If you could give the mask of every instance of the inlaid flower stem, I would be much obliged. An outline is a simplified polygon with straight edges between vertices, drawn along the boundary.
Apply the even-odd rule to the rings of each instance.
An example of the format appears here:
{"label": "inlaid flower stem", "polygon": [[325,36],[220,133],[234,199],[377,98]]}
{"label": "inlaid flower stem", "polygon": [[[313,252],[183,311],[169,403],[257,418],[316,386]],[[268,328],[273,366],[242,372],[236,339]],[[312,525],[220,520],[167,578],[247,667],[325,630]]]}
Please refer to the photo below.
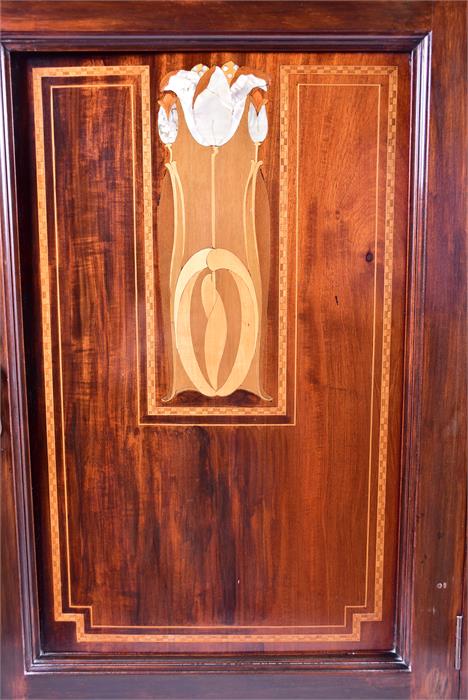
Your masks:
{"label": "inlaid flower stem", "polygon": [[215,248],[216,246],[216,216],[215,193],[215,159],[219,149],[217,146],[212,146],[211,161],[211,227],[212,247]]}
{"label": "inlaid flower stem", "polygon": [[[219,148],[216,146],[212,146],[211,161],[211,242],[213,250],[216,246],[216,204],[215,197],[216,199],[215,190],[215,161]],[[214,270],[211,273],[213,285],[213,292],[216,288],[216,274]]]}

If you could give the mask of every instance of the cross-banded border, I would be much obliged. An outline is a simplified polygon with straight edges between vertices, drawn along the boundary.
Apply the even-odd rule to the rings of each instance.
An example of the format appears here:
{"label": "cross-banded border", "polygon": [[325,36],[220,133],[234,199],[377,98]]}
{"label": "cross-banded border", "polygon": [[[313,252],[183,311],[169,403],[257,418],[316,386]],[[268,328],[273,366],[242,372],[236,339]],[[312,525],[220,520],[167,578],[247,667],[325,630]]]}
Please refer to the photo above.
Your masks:
{"label": "cross-banded border", "polygon": [[[43,347],[44,357],[44,377],[49,478],[54,612],[56,621],[75,621],[78,641],[109,642],[272,642],[359,641],[361,621],[379,621],[382,616],[386,477],[388,424],[391,326],[392,304],[392,267],[397,89],[397,68],[386,66],[281,66],[281,173],[280,212],[281,226],[289,227],[286,202],[288,183],[289,78],[291,74],[389,75],[386,188],[385,239],[381,398],[379,439],[374,612],[353,614],[352,631],[347,633],[291,634],[240,634],[227,627],[228,634],[160,634],[138,634],[116,633],[92,634],[86,630],[84,613],[63,613],[61,561],[60,556],[60,528],[59,524],[55,430],[51,309],[46,198],[46,186],[42,84],[42,77],[120,76],[137,75],[147,89],[147,100],[142,96],[142,109],[149,109],[149,70],[147,66],[89,66],[70,68],[33,68],[34,112],[36,147],[36,171],[37,179]],[[92,619],[91,606],[70,604],[69,607],[89,610]],[[145,239],[150,229],[150,220],[145,218]],[[144,184],[151,192],[151,183]]]}

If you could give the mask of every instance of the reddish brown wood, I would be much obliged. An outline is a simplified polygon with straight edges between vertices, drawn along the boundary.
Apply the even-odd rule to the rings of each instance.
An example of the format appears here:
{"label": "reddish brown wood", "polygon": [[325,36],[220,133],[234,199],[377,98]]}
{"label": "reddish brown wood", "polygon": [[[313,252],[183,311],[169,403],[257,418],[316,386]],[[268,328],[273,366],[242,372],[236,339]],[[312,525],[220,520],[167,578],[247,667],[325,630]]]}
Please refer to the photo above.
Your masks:
{"label": "reddish brown wood", "polygon": [[[2,320],[2,337],[1,354],[2,364],[1,387],[1,425],[2,429],[1,442],[2,477],[1,546],[2,586],[1,592],[2,616],[1,639],[2,661],[3,668],[9,668],[7,673],[2,673],[1,693],[3,697],[21,697],[25,695],[26,688],[22,665],[23,654],[19,611],[21,610],[19,569],[16,564],[18,559],[13,474],[12,443],[10,409],[8,398],[7,351],[5,345],[5,337],[6,324],[4,314]],[[1,292],[3,313],[5,310],[2,286]]]}
{"label": "reddish brown wood", "polygon": [[[459,677],[453,670],[454,615],[461,610],[463,537],[464,467],[463,457],[465,436],[460,421],[466,410],[462,359],[464,342],[464,248],[461,198],[464,161],[459,143],[463,138],[463,102],[453,85],[461,87],[466,76],[463,60],[463,5],[455,3],[436,3],[432,25],[428,3],[389,3],[384,10],[369,3],[353,3],[355,13],[349,13],[350,3],[311,3],[300,30],[330,31],[338,26],[345,32],[395,32],[422,33],[434,29],[433,98],[432,149],[428,236],[427,299],[424,326],[421,322],[423,280],[420,267],[424,258],[424,129],[416,130],[413,145],[419,148],[413,174],[413,208],[411,231],[417,238],[410,248],[413,264],[410,273],[409,339],[412,344],[407,350],[407,410],[406,436],[413,436],[404,445],[404,463],[407,477],[401,508],[403,515],[402,562],[397,645],[399,650],[412,666],[412,674],[379,670],[399,665],[396,655],[365,655],[361,657],[298,658],[296,667],[322,668],[321,676],[296,674],[279,678],[271,675],[233,676],[164,676],[157,683],[142,676],[54,676],[50,673],[59,666],[74,672],[87,668],[155,671],[154,658],[99,659],[95,654],[81,660],[71,656],[60,661],[38,653],[28,641],[35,627],[28,618],[28,610],[34,610],[34,594],[26,575],[35,559],[26,550],[34,540],[28,532],[28,510],[21,512],[22,504],[29,505],[28,469],[23,455],[21,427],[27,425],[20,401],[22,352],[15,339],[21,329],[18,265],[14,246],[15,221],[4,217],[4,252],[7,263],[6,294],[10,386],[15,389],[11,395],[17,514],[20,534],[20,560],[23,576],[23,612],[26,634],[26,664],[35,673],[23,680],[18,655],[22,634],[18,619],[7,617],[7,650],[15,649],[7,689],[11,696],[48,697],[144,696],[177,697],[262,696],[275,697],[409,697],[412,682],[412,697],[456,697]],[[75,21],[69,12],[67,28],[60,24],[60,3],[38,3],[41,20],[31,11],[29,26],[17,11],[18,3],[4,3],[8,10],[6,29],[36,32],[40,21],[44,31],[89,30],[84,17]],[[30,292],[38,290],[27,264],[37,256],[33,236],[23,240],[23,289],[26,327],[30,339],[38,336],[39,329]],[[262,668],[266,657],[236,657],[229,660],[187,659],[193,668],[223,668],[222,664],[232,663],[234,668]],[[133,24],[116,11],[121,31],[147,32],[155,4],[139,3]],[[31,157],[24,139],[18,152],[17,167],[24,197],[28,199]],[[414,493],[418,478],[418,526],[414,559],[415,605],[411,606],[412,586],[411,546]],[[422,359],[422,332],[426,333],[422,382],[422,435],[418,433],[419,369]],[[16,96],[28,104],[21,77],[26,63],[15,62]],[[233,21],[226,3],[215,3],[217,30],[222,31],[225,17]],[[8,601],[17,599],[18,588],[14,567],[6,582]],[[330,669],[366,668],[368,672],[343,676],[322,672],[328,663]],[[272,19],[273,5],[266,11],[262,31],[277,31],[278,17]],[[51,579],[44,568],[39,582],[44,606],[50,605],[46,593]],[[33,367],[40,345],[26,346],[26,366]],[[5,201],[14,196],[14,177],[6,172]],[[47,502],[44,475],[36,473],[37,492]],[[29,211],[20,211],[21,230],[32,231]],[[43,519],[38,540],[41,547],[48,541],[47,519]],[[43,441],[33,441],[36,464],[42,459]],[[28,120],[27,109],[17,115],[19,133]],[[57,24],[46,24],[46,14],[52,7],[57,13]],[[274,657],[269,660],[278,671],[286,668],[285,660]],[[197,20],[189,14],[185,26],[197,32]],[[105,3],[93,3],[93,10],[106,13]],[[164,658],[160,666],[170,669],[176,661]],[[42,378],[29,372],[30,387]],[[453,227],[454,212],[460,214],[460,227]],[[7,509],[7,526],[15,522]],[[413,614],[414,622],[411,636],[407,631]],[[192,12],[184,2],[177,10]],[[288,20],[282,20],[282,31],[288,31]],[[418,468],[419,444],[422,448],[420,472]],[[58,646],[66,643],[66,637],[57,637]],[[6,505],[14,505],[10,489]],[[458,313],[454,316],[453,305],[458,298]],[[5,484],[11,488],[7,470]],[[452,371],[458,360],[460,371]],[[37,393],[30,404],[36,407]],[[424,89],[418,97],[424,103]],[[103,45],[113,40],[101,38]],[[15,540],[13,531],[8,546]]]}
{"label": "reddish brown wood", "polygon": [[[58,248],[49,234],[52,266],[59,257],[59,268],[66,465],[70,535],[71,597],[76,606],[92,600],[95,625],[168,625],[339,625],[345,602],[362,602],[366,577],[366,527],[369,433],[357,427],[370,421],[372,382],[375,386],[373,410],[378,416],[381,369],[378,361],[372,378],[374,255],[378,258],[375,330],[377,358],[380,354],[383,323],[383,262],[387,159],[387,104],[393,100],[388,77],[382,78],[382,105],[379,113],[376,76],[350,72],[340,76],[321,74],[290,76],[291,91],[299,81],[325,83],[312,100],[301,97],[301,143],[309,143],[317,164],[309,171],[307,152],[301,152],[299,259],[316,270],[309,289],[303,271],[299,268],[297,428],[258,427],[254,436],[239,429],[197,427],[167,435],[156,425],[136,429],[136,359],[133,275],[133,239],[125,233],[131,229],[131,143],[129,90],[112,88],[108,78],[97,102],[93,89],[57,88],[53,98]],[[364,627],[360,645],[351,640],[344,648],[391,649],[393,645],[392,602],[394,595],[400,417],[401,364],[391,364],[392,385],[389,440],[383,623]],[[360,65],[399,65],[400,87],[394,253],[394,356],[401,354],[404,289],[408,102],[407,57],[359,57]],[[271,198],[273,230],[278,231],[279,62],[306,63],[307,57],[278,55],[237,57],[238,62],[255,63],[274,76],[271,91],[271,136],[262,149]],[[64,644],[76,650],[73,627],[51,622],[49,535],[39,538],[45,647],[50,652]],[[23,248],[24,262],[34,273],[28,293],[26,333],[41,354],[42,338],[33,331],[40,317],[37,254],[29,244]],[[34,454],[32,469],[43,533],[49,528],[47,476],[42,457]],[[44,445],[42,382],[38,380],[30,404],[32,443]],[[45,141],[52,144],[49,90],[54,83],[76,85],[77,79],[57,76],[44,80]],[[371,496],[368,585],[372,582],[376,497]],[[329,143],[341,144],[342,158],[323,152],[317,136],[327,124]],[[58,359],[59,345],[55,279],[52,275],[53,352]],[[337,102],[357,123],[343,133],[331,107]],[[373,448],[371,494],[377,494],[377,421],[371,436]],[[342,547],[350,526],[341,511],[354,513],[354,549]],[[380,154],[377,245],[375,249],[376,155]],[[296,106],[291,100],[290,148],[296,148]],[[48,188],[52,187],[52,147],[44,155]],[[328,639],[307,648],[338,651],[344,647]],[[196,651],[228,651],[222,646],[191,642]],[[27,362],[31,384],[40,364],[32,353]],[[330,556],[327,596],[323,596],[323,562]],[[57,411],[58,472],[62,474],[60,418]],[[65,485],[59,479],[60,517],[65,518]],[[148,644],[148,651],[183,651],[177,647]],[[107,191],[105,220],[98,213],[104,187]],[[290,285],[295,290],[294,250],[291,246]],[[348,163],[361,173],[354,181],[348,181]],[[321,248],[314,231],[329,231]],[[291,193],[291,239],[294,235],[294,197]],[[358,58],[342,55],[342,65],[355,65]],[[164,61],[154,59],[154,71],[166,72]],[[80,79],[84,85],[104,79],[96,75]],[[147,570],[162,571],[156,582],[146,576]],[[308,647],[297,643],[282,648],[298,652]],[[54,382],[59,386],[59,361],[55,359]],[[126,596],[129,589],[138,592],[138,604]],[[300,459],[310,442],[310,454],[321,458]],[[170,58],[174,67],[187,59],[181,55]],[[53,198],[48,195],[49,217],[53,221]],[[291,513],[279,524],[275,512]],[[329,66],[324,56],[311,65]],[[120,548],[106,549],[115,536]],[[130,566],[135,545],[142,550]],[[43,58],[48,65],[60,65],[57,59]],[[164,515],[155,518],[152,501]],[[155,141],[155,163],[162,157]],[[345,586],[339,571],[348,570]],[[353,324],[357,326],[360,340],[354,339]],[[125,82],[126,59],[120,59]],[[280,642],[267,648],[282,651]],[[365,610],[374,610],[371,596]],[[311,361],[303,355],[311,347]],[[248,650],[240,642],[234,650]],[[88,649],[98,649],[90,638]],[[319,482],[330,484],[320,492]]]}
{"label": "reddish brown wood", "polygon": [[[218,34],[238,32],[253,33],[308,33],[313,28],[322,33],[346,31],[358,34],[390,34],[403,35],[422,33],[429,30],[431,25],[431,3],[426,1],[389,3],[383,12],[368,2],[289,2],[287,13],[279,3],[270,3],[263,8],[259,19],[257,3],[250,1],[243,1],[230,4],[217,0],[197,4],[187,0],[177,0],[168,4],[162,0],[136,1],[130,3],[125,0],[118,0],[111,5],[104,1],[86,0],[70,5],[67,0],[47,2],[29,1],[19,3],[14,0],[6,0],[2,7],[2,24],[5,35],[23,33],[37,35],[51,33],[64,35],[83,32],[104,33],[110,36],[114,33],[152,35],[185,33],[187,28],[192,34]],[[178,15],[185,20],[180,23],[173,21]],[[257,22],[252,21],[257,14]]]}
{"label": "reddish brown wood", "polygon": [[28,693],[24,673],[24,664],[39,653],[36,634],[37,626],[35,588],[34,541],[31,526],[30,480],[28,472],[18,467],[27,463],[27,436],[20,426],[26,424],[25,394],[20,388],[24,380],[24,368],[20,326],[22,318],[21,308],[17,304],[19,297],[19,279],[13,275],[19,256],[16,209],[16,189],[13,172],[14,164],[12,130],[12,113],[9,57],[2,48],[0,60],[0,98],[1,104],[0,135],[1,245],[2,270],[0,299],[1,361],[1,488],[2,496],[1,519],[1,551],[2,573],[1,602],[2,617],[1,634],[1,655],[2,659],[1,692],[6,697],[22,697]]}
{"label": "reddish brown wood", "polygon": [[427,214],[425,302],[424,309],[424,357],[422,371],[420,458],[417,503],[413,646],[416,671],[413,678],[413,692],[417,696],[457,697],[460,676],[454,669],[454,642],[455,618],[462,610],[463,579],[462,574],[465,551],[466,483],[466,363],[463,358],[466,351],[466,200],[466,160],[459,147],[466,139],[466,101],[459,102],[458,87],[467,83],[466,48],[466,6],[458,2],[435,3],[432,64],[432,84]]}

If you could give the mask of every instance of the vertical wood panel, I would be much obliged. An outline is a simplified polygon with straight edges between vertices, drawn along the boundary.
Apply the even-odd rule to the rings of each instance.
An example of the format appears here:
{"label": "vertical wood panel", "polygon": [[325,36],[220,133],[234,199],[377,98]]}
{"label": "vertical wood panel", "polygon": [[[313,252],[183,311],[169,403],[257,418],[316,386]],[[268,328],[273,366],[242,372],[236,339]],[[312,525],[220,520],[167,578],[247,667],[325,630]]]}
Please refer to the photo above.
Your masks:
{"label": "vertical wood panel", "polygon": [[418,492],[416,543],[418,554],[414,591],[413,650],[416,672],[413,679],[414,694],[419,697],[455,698],[459,691],[459,673],[454,670],[455,619],[462,609],[463,587],[462,571],[466,548],[466,396],[467,376],[464,356],[466,351],[466,158],[459,147],[466,141],[466,100],[461,99],[457,88],[466,85],[466,5],[455,2],[435,3],[432,65],[433,77],[432,81],[427,219],[427,258],[424,321],[425,342],[422,374],[420,480]]}
{"label": "vertical wood panel", "polygon": [[[384,548],[395,550],[396,509],[386,510],[385,492],[394,505],[398,496],[398,480],[386,482],[388,433],[398,442],[399,415],[387,426],[389,372],[401,379],[400,370],[389,365],[392,266],[401,271],[406,261],[400,254],[393,261],[394,173],[397,69],[379,62],[303,65],[304,57],[276,57],[268,59],[275,89],[271,106],[270,187],[280,186],[280,202],[289,201],[288,211],[272,216],[289,238],[288,258],[279,257],[288,274],[288,350],[295,362],[287,380],[297,394],[297,427],[261,426],[254,430],[188,427],[175,434],[155,425],[138,426],[139,371],[136,308],[141,306],[134,246],[142,243],[141,211],[136,205],[148,174],[138,157],[140,107],[123,67],[52,69],[35,72],[37,158],[43,171],[38,179],[44,328],[45,353],[50,489],[52,508],[55,620],[76,620],[78,639],[70,644],[117,642],[172,644],[272,644],[317,645],[325,649],[342,642],[388,648],[393,642],[392,606],[395,559],[384,560]],[[394,319],[394,337],[402,343],[401,312]],[[397,202],[399,216],[405,218],[405,189]],[[396,298],[403,299],[405,282],[400,271]],[[51,620],[51,649],[59,628]],[[398,475],[398,464],[392,461],[388,474]],[[402,117],[399,129],[403,135],[408,124]],[[403,58],[401,80],[407,75]],[[280,155],[280,172],[273,169]]]}
{"label": "vertical wood panel", "polygon": [[[276,674],[227,677],[211,676],[166,676],[164,681],[155,683],[155,678],[135,674],[136,667],[152,670],[168,661],[130,656],[135,647],[126,646],[128,652],[110,662],[98,661],[96,655],[80,659],[72,655],[66,660],[51,657],[35,659],[35,668],[43,673],[22,678],[21,670],[8,664],[10,675],[21,697],[63,697],[67,696],[94,697],[109,694],[113,697],[147,696],[202,697],[227,693],[242,697],[272,696],[279,697],[334,697],[345,694],[350,697],[410,697],[432,697],[435,692],[442,697],[456,696],[458,677],[452,670],[452,617],[458,611],[461,598],[457,576],[462,566],[461,554],[463,537],[459,527],[463,509],[463,488],[460,488],[465,437],[444,418],[446,406],[451,417],[465,408],[460,398],[464,376],[459,372],[448,374],[463,354],[463,319],[467,312],[462,300],[457,306],[458,314],[453,313],[453,301],[464,285],[459,274],[450,273],[466,264],[464,246],[455,244],[462,240],[461,233],[452,230],[452,214],[462,211],[461,187],[450,188],[451,183],[462,177],[465,160],[453,134],[462,132],[464,116],[461,87],[466,76],[460,61],[463,50],[462,30],[465,12],[460,3],[396,2],[384,8],[367,3],[312,3],[307,8],[297,5],[297,12],[284,13],[280,5],[270,6],[266,14],[253,12],[251,21],[235,7],[236,19],[225,7],[215,8],[207,2],[204,7],[213,17],[200,12],[197,6],[192,14],[187,28],[199,26],[203,32],[209,26],[226,31],[244,30],[255,22],[257,31],[274,27],[275,31],[283,31],[287,26],[325,32],[338,27],[343,31],[390,32],[424,32],[433,27],[435,40],[433,92],[436,116],[431,137],[433,182],[430,204],[428,283],[429,287],[426,356],[424,381],[422,482],[419,492],[418,527],[414,553],[414,567],[416,576],[414,642],[411,654],[413,674],[360,672],[337,676],[334,669],[345,667],[348,661],[342,656],[330,662],[328,674],[286,675],[281,683]],[[64,27],[68,30],[120,26],[126,30],[154,31],[155,19],[150,4],[132,3],[129,16],[128,2],[113,6],[111,18],[101,3],[93,3],[94,14],[81,13],[78,3],[79,16],[70,14],[70,3],[54,3],[52,19],[50,3],[41,3],[39,17],[37,3],[28,3],[28,13],[18,12],[18,4],[6,1],[5,26],[12,31],[20,27],[36,31],[33,39],[15,38],[16,44],[28,50],[33,46],[48,45],[66,50],[85,45],[100,50],[104,40],[111,48],[113,40],[91,37],[84,39],[55,37],[54,41],[40,35],[39,28]],[[21,244],[23,249],[21,266],[25,316],[25,330],[30,330],[34,339],[38,336],[38,305],[30,291],[37,287],[27,279],[37,252],[34,240],[27,240],[31,218],[23,205],[32,210],[33,197],[29,198],[29,145],[20,139],[27,131],[27,101],[21,74],[30,59],[15,56],[15,98],[24,98],[23,109],[16,110],[18,139],[16,165],[21,183],[20,198]],[[15,263],[16,255],[7,245],[3,250],[9,271],[17,274],[16,283],[6,276],[6,298],[9,347],[14,348],[14,366],[22,356],[12,337],[19,328],[15,305],[19,299],[19,280],[20,266]],[[207,449],[216,449],[218,455],[225,458],[236,445],[236,440],[226,440],[224,453],[217,441],[199,430],[199,436],[183,447],[183,455],[192,456],[194,447],[199,447],[203,465],[202,482],[206,487]],[[205,489],[198,489],[199,480],[189,478],[184,498],[197,498],[205,491],[203,506],[213,510],[233,485],[229,480],[215,485],[215,498]],[[59,667],[78,672],[90,663],[101,669],[127,671],[135,675],[89,675],[85,678],[76,674],[64,673],[58,676],[49,672]],[[22,541],[20,553],[26,609],[28,605],[28,556],[24,546],[29,537],[20,516],[18,520]],[[279,488],[272,502],[280,516],[267,536],[281,538],[280,521],[292,501],[282,500]],[[31,361],[38,346],[31,343],[26,349],[30,387],[41,381],[40,370]],[[243,497],[247,485],[242,482],[233,516],[247,520],[252,516],[250,507]],[[55,639],[56,648],[71,648],[75,626],[63,624]],[[149,607],[153,605],[157,594],[150,578],[143,571],[138,583]],[[18,419],[18,386],[21,393],[21,382],[13,373],[11,399],[15,426],[22,426]],[[366,38],[367,46],[396,46],[396,37],[374,37]],[[255,657],[242,656],[229,659],[236,669],[255,667]],[[14,470],[20,481],[26,473],[26,464],[16,449]],[[269,493],[264,482],[255,471],[250,471],[248,490],[256,480],[259,493]],[[250,547],[258,533],[258,524],[243,531],[243,543]],[[157,27],[173,26],[173,6],[159,17]],[[43,442],[33,439],[33,454],[38,464],[43,458]],[[267,446],[261,450],[253,437],[250,447],[260,460],[268,455]],[[251,575],[248,607],[258,606],[255,597],[256,583]],[[364,38],[342,37],[342,45],[365,46]],[[121,39],[114,43],[133,42],[147,50],[148,44],[144,37]],[[436,589],[433,585],[440,573],[448,577],[447,588]],[[4,242],[14,236],[14,225],[5,219]],[[17,481],[16,498],[20,508],[26,493]],[[272,39],[264,36],[255,38],[256,47],[271,45]],[[148,482],[146,474],[142,480],[149,493],[161,485]],[[11,624],[16,630],[17,657],[21,633],[18,625]],[[282,662],[271,656],[271,668],[280,669]],[[39,390],[34,408],[42,412],[41,394]],[[299,663],[311,667],[312,657],[300,657]],[[49,535],[46,524],[41,518],[41,529],[46,541]],[[188,532],[197,522],[187,513]],[[13,174],[7,177],[7,200],[13,181]],[[401,171],[396,185],[402,191],[404,178]],[[15,585],[9,577],[7,583],[14,590],[8,601],[14,600]],[[180,573],[184,579],[191,569],[182,565]],[[407,47],[413,39],[403,36],[401,46]],[[272,566],[271,591],[276,586],[275,571]],[[332,46],[323,37],[314,45]],[[25,631],[27,640],[32,626],[26,619]],[[274,470],[274,480],[289,482]],[[393,441],[390,447],[393,456],[398,450],[398,445]],[[434,473],[438,474],[436,501],[434,490]],[[39,479],[36,494],[45,495]],[[233,549],[227,548],[224,561],[228,561]],[[368,669],[373,663],[367,653],[365,664]],[[295,35],[295,43],[311,40]],[[410,612],[411,604],[404,608],[403,617]],[[39,551],[48,553],[38,539]],[[167,504],[175,495],[169,489]],[[440,348],[447,354],[440,362]],[[182,14],[187,8],[178,4],[178,9]],[[206,561],[207,573],[214,563]],[[152,456],[149,442],[146,458]],[[408,446],[412,456],[417,446]],[[106,648],[112,654],[116,648],[110,645]],[[436,176],[443,172],[444,176],[439,183]],[[42,600],[50,606],[47,593]],[[52,628],[45,626],[43,631],[49,634]],[[11,147],[8,160],[14,161]],[[46,56],[35,60],[49,62]],[[227,525],[233,514],[227,512]],[[412,692],[408,687],[411,677],[413,684]],[[194,666],[200,661],[186,660]],[[277,443],[285,452],[288,446]],[[404,542],[412,542],[410,533]],[[238,600],[238,610],[245,604]],[[324,662],[317,658],[318,668]],[[438,379],[432,383],[434,371]],[[11,111],[6,109],[11,122]]]}
{"label": "vertical wood panel", "polygon": [[[363,601],[363,574],[366,570],[367,540],[367,518],[371,516],[371,491],[376,488],[372,475],[379,435],[371,411],[378,417],[378,404],[374,402],[374,388],[380,387],[380,363],[374,356],[381,346],[382,264],[380,257],[383,250],[382,231],[378,208],[385,199],[377,189],[381,174],[378,160],[381,148],[380,87],[378,83],[366,85],[367,77],[353,85],[343,83],[350,77],[318,76],[311,74],[297,77],[297,136],[298,218],[300,223],[302,270],[300,285],[298,343],[299,349],[299,416],[311,415],[314,462],[310,483],[304,483],[304,494],[314,494],[320,506],[322,529],[320,537],[308,543],[305,549],[318,557],[311,569],[316,572],[315,591],[330,596],[330,588],[323,584],[320,562],[326,562],[327,580],[338,580],[344,570],[354,589],[353,599]],[[335,492],[352,494],[353,504],[346,499],[337,507],[332,505]],[[350,537],[356,545],[351,548],[343,545]],[[353,430],[354,418],[362,430]],[[380,251],[377,271],[377,246]]]}
{"label": "vertical wood panel", "polygon": [[[131,431],[126,428],[136,420],[136,374],[135,309],[121,300],[134,297],[134,232],[133,155],[135,123],[133,85],[102,84],[95,87],[51,87],[52,130],[55,144],[55,194],[57,205],[57,251],[60,334],[57,350],[62,357],[61,376],[64,445],[68,483],[62,486],[70,507],[64,514],[69,524],[70,549],[75,554],[70,562],[71,598],[74,602],[87,601],[91,590],[99,588],[102,598],[112,600],[116,615],[126,604],[124,590],[136,590],[133,560],[137,527],[137,509],[127,507],[138,491],[135,474]],[[128,554],[112,566],[110,560],[115,549]],[[85,528],[75,529],[72,523],[86,523]],[[118,597],[112,596],[116,586],[123,594]],[[113,469],[103,469],[107,463]]]}

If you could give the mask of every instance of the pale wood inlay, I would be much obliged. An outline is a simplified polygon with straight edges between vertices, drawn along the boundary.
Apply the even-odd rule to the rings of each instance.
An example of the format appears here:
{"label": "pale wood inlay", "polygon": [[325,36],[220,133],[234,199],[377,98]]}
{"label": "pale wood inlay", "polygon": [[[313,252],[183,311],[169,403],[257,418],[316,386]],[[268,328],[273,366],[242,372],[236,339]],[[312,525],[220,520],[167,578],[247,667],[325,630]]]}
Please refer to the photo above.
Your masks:
{"label": "pale wood inlay", "polygon": [[[287,634],[284,630],[280,633],[256,634],[215,634],[152,634],[104,633],[99,635],[86,631],[83,613],[63,613],[62,586],[62,567],[60,559],[60,527],[58,510],[56,450],[55,445],[56,437],[54,387],[51,328],[51,306],[46,197],[46,185],[42,77],[135,75],[146,81],[148,69],[144,66],[91,66],[75,68],[33,68],[35,137],[36,141],[36,161],[42,302],[42,319],[47,438],[49,470],[50,516],[53,560],[52,564],[55,620],[75,622],[78,641],[87,642],[214,642],[270,642],[359,641],[361,622],[380,620],[382,612],[383,563],[384,549],[386,468],[388,431],[388,413],[391,325],[392,257],[395,149],[397,90],[397,69],[393,67],[311,66],[282,66],[282,97],[281,118],[282,122],[281,195],[283,205],[288,195],[288,132],[289,76],[295,74],[376,75],[388,76],[389,86],[387,145],[385,236],[382,368],[379,451],[378,462],[378,487],[374,605],[374,612],[353,614],[352,632]],[[84,605],[74,605],[69,601],[69,607],[89,610],[92,629],[104,629],[101,625],[94,624],[91,607]],[[281,211],[282,233],[288,230],[287,206]],[[286,319],[282,318],[281,344],[286,332]],[[287,252],[283,249],[280,266],[287,264]],[[145,240],[148,244],[149,221],[145,220]],[[146,256],[151,246],[145,244]],[[345,606],[354,609],[360,606]]]}

